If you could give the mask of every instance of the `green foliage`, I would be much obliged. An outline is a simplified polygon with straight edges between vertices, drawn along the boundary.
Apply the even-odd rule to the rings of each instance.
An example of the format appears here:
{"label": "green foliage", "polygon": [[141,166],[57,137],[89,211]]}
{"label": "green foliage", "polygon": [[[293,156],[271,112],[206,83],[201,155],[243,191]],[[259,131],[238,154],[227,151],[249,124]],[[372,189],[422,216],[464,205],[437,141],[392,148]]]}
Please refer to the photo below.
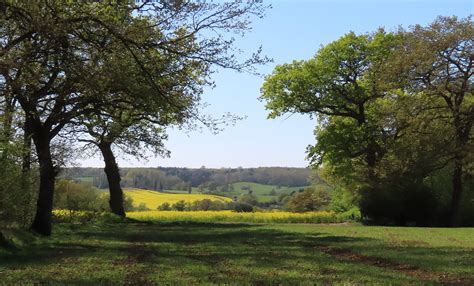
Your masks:
{"label": "green foliage", "polygon": [[180,200],[182,201],[179,201],[172,205],[172,210],[181,211],[185,211],[185,210],[187,206],[185,201],[184,200]]}
{"label": "green foliage", "polygon": [[136,207],[132,208],[133,211],[146,211],[150,210],[145,203],[141,203]]}
{"label": "green foliage", "polygon": [[37,186],[36,171],[23,172],[19,162],[22,154],[22,149],[12,144],[0,144],[0,227],[11,226],[20,226],[25,227],[30,224],[34,214],[37,194],[35,187]]}
{"label": "green foliage", "polygon": [[156,209],[163,211],[167,211],[172,210],[171,205],[168,203],[166,202],[162,204]]}
{"label": "green foliage", "polygon": [[[80,211],[103,212],[109,211],[109,194],[98,190],[89,184],[85,183],[78,183],[68,180],[62,179],[57,182],[55,190],[54,205],[54,209],[61,209],[73,211]],[[149,210],[144,204],[134,207],[132,198],[128,196],[124,196],[124,209],[127,211],[136,211],[140,210],[142,211]]]}
{"label": "green foliage", "polygon": [[[133,205],[133,200],[130,196],[126,196],[125,194],[124,199],[123,206],[125,211],[131,211],[135,210],[134,206]],[[109,196],[108,193],[105,197],[107,198],[107,202],[109,200]]]}
{"label": "green foliage", "polygon": [[[371,34],[357,35],[351,32],[321,48],[313,59],[280,65],[266,78],[261,90],[261,100],[265,101],[271,119],[287,113],[302,113],[317,117],[318,125],[315,131],[316,144],[307,148],[308,156],[314,166],[323,166],[335,189],[331,206],[334,210],[345,211],[352,209],[355,202],[359,203],[364,218],[381,223],[396,224],[434,225],[455,224],[461,221],[469,223],[465,216],[471,217],[466,209],[470,210],[469,195],[464,194],[465,187],[470,185],[470,171],[466,166],[474,157],[474,141],[471,133],[473,122],[474,102],[472,98],[472,54],[474,34],[472,18],[440,17],[426,27],[414,26],[408,31],[401,29],[396,33],[389,33],[379,30]],[[310,195],[306,193],[295,194],[289,204],[290,208],[304,210],[310,208]],[[441,189],[426,183],[447,170],[451,170],[451,186],[446,185]]]}
{"label": "green foliage", "polygon": [[241,203],[250,205],[254,206],[258,204],[258,198],[254,195],[249,193],[247,194],[243,194],[241,197],[240,196],[238,201]]}
{"label": "green foliage", "polygon": [[325,210],[329,204],[330,200],[330,196],[327,190],[319,185],[315,187],[307,188],[304,191],[295,193],[288,202],[286,206],[290,210],[296,212],[301,212],[314,211]]}
{"label": "green foliage", "polygon": [[86,184],[81,184],[66,180],[58,180],[55,187],[54,208],[59,209],[64,209],[74,211],[84,210],[91,211],[103,211],[107,209],[107,199],[105,196],[101,196],[100,192],[91,186]]}
{"label": "green foliage", "polygon": [[338,213],[350,211],[352,209],[356,208],[358,204],[357,197],[356,199],[356,194],[342,187],[338,186],[330,191],[331,198],[329,206],[329,209]]}
{"label": "green foliage", "polygon": [[[151,190],[185,190],[186,184],[190,184],[195,188],[202,184],[202,189],[207,189],[207,183],[214,182],[217,186],[228,187],[228,191],[220,189],[224,192],[232,192],[239,191],[241,186],[245,185],[251,187],[256,193],[260,192],[261,185],[273,186],[273,188],[282,187],[297,187],[310,185],[309,178],[313,171],[307,168],[260,167],[262,168],[237,168],[203,169],[161,167],[157,168],[121,168],[122,182],[123,187],[150,189]],[[76,180],[87,181],[93,181],[93,185],[101,189],[108,187],[106,178],[102,168],[68,168],[62,171],[63,176]],[[316,173],[314,180],[318,180],[318,176]],[[264,191],[270,192],[271,188]]]}
{"label": "green foliage", "polygon": [[195,201],[191,207],[191,210],[199,210],[203,211],[214,210],[222,210],[226,209],[226,203],[224,203],[220,201],[214,201],[207,199],[202,199],[204,200]]}
{"label": "green foliage", "polygon": [[253,205],[243,202],[235,202],[231,204],[231,209],[236,212],[252,212],[254,209]]}
{"label": "green foliage", "polygon": [[360,207],[362,215],[370,222],[386,225],[411,225],[422,226],[433,225],[436,221],[436,201],[430,189],[420,184],[415,184],[408,181],[393,182],[393,185],[385,184],[383,189],[366,189],[361,191],[361,195]]}

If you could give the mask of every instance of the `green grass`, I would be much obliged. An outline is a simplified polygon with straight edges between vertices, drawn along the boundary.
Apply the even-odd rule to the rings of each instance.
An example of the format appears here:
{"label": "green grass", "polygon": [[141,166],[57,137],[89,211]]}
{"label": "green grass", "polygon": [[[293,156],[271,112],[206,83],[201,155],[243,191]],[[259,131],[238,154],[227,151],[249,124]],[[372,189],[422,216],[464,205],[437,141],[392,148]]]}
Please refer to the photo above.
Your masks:
{"label": "green grass", "polygon": [[[250,192],[247,190],[243,190],[242,187],[248,187],[252,190],[252,194],[256,196],[259,202],[269,202],[273,200],[277,200],[279,195],[284,194],[289,194],[294,191],[298,191],[306,186],[298,187],[282,187],[284,186],[279,187],[274,185],[267,185],[249,182],[238,182],[232,184],[233,188],[233,191],[223,192],[221,194],[232,197],[236,196],[239,197],[244,194],[248,194]],[[271,195],[272,190],[275,190],[275,195]]]}
{"label": "green grass", "polygon": [[64,224],[55,225],[53,236],[49,239],[27,236],[23,238],[31,243],[25,244],[15,252],[0,251],[0,284],[66,284],[113,285],[134,284],[139,285],[162,284],[218,284],[295,285],[334,284],[355,285],[368,284],[387,285],[463,283],[470,286],[474,281],[474,229],[396,228],[349,225],[267,225],[180,223],[153,223],[124,222],[120,223],[93,223],[86,225]]}
{"label": "green grass", "polygon": [[[243,190],[242,187],[249,187],[257,198],[259,202],[269,202],[273,200],[277,200],[279,195],[284,194],[289,194],[294,191],[298,191],[299,190],[307,187],[308,186],[294,187],[288,187],[272,185],[268,185],[256,183],[248,182],[239,182],[231,184],[234,190],[223,192],[219,192],[218,195],[229,197],[239,197],[242,195],[250,193],[247,189]],[[188,193],[187,191],[173,190],[167,190],[164,192],[180,194],[184,193]],[[192,193],[195,194],[201,193],[200,189],[196,187],[192,187]],[[272,190],[276,191],[274,195],[271,194]]]}
{"label": "green grass", "polygon": [[[307,186],[295,187],[280,187],[273,185],[267,185],[249,182],[238,182],[233,184],[232,184],[234,188],[234,192],[240,195],[243,194],[247,194],[249,190],[242,190],[241,187],[249,187],[261,202],[267,202],[272,200],[272,199],[276,200],[280,194],[289,194],[294,191],[297,191]],[[277,195],[269,195],[274,190]]]}

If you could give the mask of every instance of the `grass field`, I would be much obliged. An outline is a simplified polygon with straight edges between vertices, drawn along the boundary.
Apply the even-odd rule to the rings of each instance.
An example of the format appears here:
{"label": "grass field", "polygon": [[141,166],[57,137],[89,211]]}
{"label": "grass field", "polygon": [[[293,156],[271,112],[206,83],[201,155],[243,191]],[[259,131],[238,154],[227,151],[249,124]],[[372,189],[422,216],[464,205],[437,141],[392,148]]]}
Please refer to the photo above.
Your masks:
{"label": "grass field", "polygon": [[49,240],[24,233],[21,238],[29,243],[14,251],[0,250],[0,284],[15,285],[35,284],[140,285],[191,285],[202,284],[303,285],[326,284],[362,285],[414,285],[453,284],[472,285],[474,281],[474,229],[411,228],[373,227],[354,225],[261,225],[239,224],[173,223],[129,222],[117,223],[65,224],[55,225],[53,236]]}
{"label": "grass field", "polygon": [[[289,194],[294,191],[299,191],[297,190],[303,189],[308,186],[294,187],[289,187],[272,185],[268,185],[256,183],[248,182],[239,182],[231,184],[234,189],[225,192],[219,193],[224,196],[231,197],[239,197],[242,195],[250,193],[248,189],[249,187],[253,194],[256,196],[259,202],[268,202],[273,200],[277,200],[279,195],[284,194]],[[172,190],[166,190],[166,192],[179,194],[186,193],[186,191]],[[201,192],[200,188],[194,187],[192,189],[192,193],[196,194]],[[271,192],[274,191],[274,194]]]}
{"label": "grass field", "polygon": [[171,205],[181,200],[188,202],[192,202],[200,200],[207,199],[214,201],[229,202],[233,200],[229,198],[214,195],[202,194],[174,194],[162,193],[155,191],[136,189],[124,189],[124,194],[129,197],[133,198],[133,204],[137,206],[143,203],[148,208],[152,210],[156,210],[158,206],[166,202]]}
{"label": "grass field", "polygon": [[[231,195],[239,196],[243,194],[247,194],[249,190],[241,189],[247,187],[251,189],[253,194],[257,197],[259,202],[268,202],[272,200],[277,200],[279,195],[284,194],[289,194],[294,191],[298,191],[306,186],[298,187],[286,187],[282,186],[280,187],[273,185],[267,185],[249,182],[238,182],[232,184],[234,191],[228,193]],[[270,194],[274,190],[275,195]]]}

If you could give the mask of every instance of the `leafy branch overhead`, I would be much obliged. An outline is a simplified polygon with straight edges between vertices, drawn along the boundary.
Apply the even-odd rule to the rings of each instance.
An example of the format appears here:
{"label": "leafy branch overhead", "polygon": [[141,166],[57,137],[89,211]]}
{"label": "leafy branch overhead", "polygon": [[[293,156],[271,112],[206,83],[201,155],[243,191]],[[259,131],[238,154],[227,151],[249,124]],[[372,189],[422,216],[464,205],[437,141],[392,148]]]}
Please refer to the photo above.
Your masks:
{"label": "leafy branch overhead", "polygon": [[120,187],[120,176],[112,149],[113,144],[130,154],[138,156],[142,154],[137,148],[148,147],[157,154],[166,155],[163,142],[166,138],[165,129],[171,125],[181,126],[194,120],[214,129],[221,120],[201,116],[201,97],[203,87],[213,85],[211,75],[219,68],[227,68],[242,72],[254,72],[254,66],[269,62],[258,47],[252,55],[243,55],[235,46],[235,36],[243,36],[250,28],[251,20],[262,17],[268,6],[259,1],[235,1],[216,3],[209,1],[137,1],[116,3],[96,2],[27,2],[1,1],[0,66],[1,78],[8,90],[6,93],[13,111],[19,106],[24,113],[25,138],[33,138],[40,170],[40,187],[37,212],[32,228],[43,234],[51,233],[51,211],[55,177],[59,168],[53,160],[51,145],[57,140],[73,135],[84,141],[99,147],[106,163],[106,172],[114,182],[115,189],[111,188],[110,204],[115,213],[123,215],[123,198]]}

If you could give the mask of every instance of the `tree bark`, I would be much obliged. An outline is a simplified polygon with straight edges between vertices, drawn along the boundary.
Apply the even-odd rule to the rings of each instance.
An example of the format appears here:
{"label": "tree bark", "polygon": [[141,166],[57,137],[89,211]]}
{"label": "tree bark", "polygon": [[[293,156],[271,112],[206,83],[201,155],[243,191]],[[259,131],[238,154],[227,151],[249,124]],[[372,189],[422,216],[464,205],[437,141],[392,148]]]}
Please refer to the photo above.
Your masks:
{"label": "tree bark", "polygon": [[[370,137],[365,150],[365,160],[367,164],[367,175],[366,173],[367,178],[372,185],[375,181],[375,168],[377,161],[377,144],[370,134]],[[367,124],[365,112],[365,105],[364,107],[365,102],[363,102],[358,104],[358,114],[357,121],[359,126],[363,126]]]}
{"label": "tree bark", "polygon": [[31,124],[28,122],[29,118],[25,118],[24,127],[23,143],[22,170],[24,175],[29,173],[29,172],[31,168],[31,149],[32,129]]}
{"label": "tree bark", "polygon": [[464,128],[458,115],[454,120],[454,124],[456,128],[455,148],[454,157],[454,164],[452,180],[451,208],[449,214],[449,226],[457,226],[459,223],[459,214],[462,196],[463,188],[463,175],[464,159],[467,142],[468,144],[470,129],[470,124]]}
{"label": "tree bark", "polygon": [[462,180],[463,165],[461,160],[455,159],[454,163],[454,167],[452,181],[452,186],[451,207],[449,217],[449,226],[453,227],[458,225],[459,221],[459,212],[461,200],[462,190],[463,185]]}
{"label": "tree bark", "polygon": [[121,179],[118,166],[116,159],[112,151],[111,146],[111,142],[101,142],[98,146],[102,153],[104,160],[105,166],[104,170],[106,174],[108,180],[110,197],[109,204],[110,208],[113,213],[122,217],[126,216],[123,204],[123,192],[120,183]]}
{"label": "tree bark", "polygon": [[57,174],[57,170],[54,165],[52,159],[50,147],[50,138],[42,132],[33,137],[38,157],[40,172],[40,183],[38,196],[36,213],[32,224],[31,229],[40,234],[48,236],[51,235],[52,227],[51,223],[52,217],[53,200],[54,192],[55,178]]}
{"label": "tree bark", "polygon": [[25,207],[22,217],[22,225],[27,226],[30,222],[30,217],[32,214],[31,208],[32,200],[35,197],[32,188],[31,160],[31,148],[32,132],[31,125],[27,116],[26,118],[25,116],[23,128],[24,132],[23,137],[22,160],[22,170],[21,185],[21,189],[23,193],[23,203]]}

